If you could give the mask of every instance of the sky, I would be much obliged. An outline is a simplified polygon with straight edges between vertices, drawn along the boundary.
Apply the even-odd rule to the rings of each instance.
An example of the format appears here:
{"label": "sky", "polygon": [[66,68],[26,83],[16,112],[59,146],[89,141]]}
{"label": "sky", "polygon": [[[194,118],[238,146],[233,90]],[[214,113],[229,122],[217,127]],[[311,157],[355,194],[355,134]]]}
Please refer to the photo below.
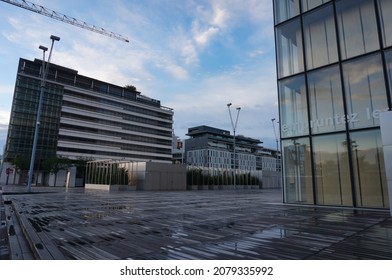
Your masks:
{"label": "sky", "polygon": [[59,0],[31,0],[36,4],[126,37],[129,43],[95,33],[0,1],[0,147],[4,146],[7,134],[18,62],[20,57],[32,60],[43,57],[39,45],[50,47],[50,34],[61,38],[53,47],[52,62],[75,70],[80,74],[122,86],[133,85],[144,95],[161,101],[161,105],[174,109],[173,131],[181,139],[185,139],[189,127],[205,125],[227,130],[233,133],[227,104],[232,103],[232,117],[236,118],[235,107],[241,107],[235,134],[262,140],[265,147],[276,148],[276,142],[272,118],[278,118],[276,71],[272,4],[271,0],[104,0],[97,1]]}

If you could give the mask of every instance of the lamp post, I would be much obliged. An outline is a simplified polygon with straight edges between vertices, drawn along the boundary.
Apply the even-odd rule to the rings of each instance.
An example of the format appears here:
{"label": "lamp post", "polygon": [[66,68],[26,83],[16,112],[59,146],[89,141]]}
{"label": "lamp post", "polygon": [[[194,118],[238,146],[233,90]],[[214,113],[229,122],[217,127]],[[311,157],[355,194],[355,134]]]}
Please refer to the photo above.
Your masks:
{"label": "lamp post", "polygon": [[43,51],[43,55],[41,75],[41,83],[39,99],[37,111],[36,116],[36,124],[34,134],[32,150],[28,178],[28,182],[27,191],[29,192],[31,191],[32,177],[34,169],[34,165],[38,138],[40,123],[40,119],[42,107],[43,97],[45,89],[46,80],[49,68],[54,41],[59,41],[60,37],[55,36],[51,34],[50,38],[52,42],[47,62],[45,66],[45,53],[48,49],[48,48],[40,45],[39,48]]}
{"label": "lamp post", "polygon": [[278,165],[279,148],[278,143],[278,138],[275,127],[275,118],[273,118],[271,119],[274,132],[274,134],[276,142],[276,185],[278,188],[279,184],[279,179],[280,167]]}
{"label": "lamp post", "polygon": [[272,122],[274,133],[275,138],[276,142],[276,151],[278,157],[278,138],[276,133],[275,124],[276,123],[274,123],[276,119],[274,118],[271,119]]}
{"label": "lamp post", "polygon": [[241,107],[237,107],[236,110],[237,110],[237,114],[235,122],[233,122],[233,120],[230,108],[232,104],[233,103],[228,103],[227,105],[231,122],[233,130],[233,152],[234,164],[234,168],[233,175],[234,173],[233,179],[234,189],[236,189],[236,137],[236,129],[238,121],[239,114],[241,109]]}

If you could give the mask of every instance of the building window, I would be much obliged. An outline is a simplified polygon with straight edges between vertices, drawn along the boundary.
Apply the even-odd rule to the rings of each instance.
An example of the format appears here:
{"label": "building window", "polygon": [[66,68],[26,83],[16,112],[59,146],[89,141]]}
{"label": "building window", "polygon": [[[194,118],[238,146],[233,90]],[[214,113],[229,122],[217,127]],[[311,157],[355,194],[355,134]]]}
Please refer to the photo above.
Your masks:
{"label": "building window", "polygon": [[306,54],[307,69],[310,69],[336,62],[338,61],[337,44],[332,4],[328,6],[310,13],[304,17],[304,34]]}
{"label": "building window", "polygon": [[276,33],[276,41],[278,56],[278,74],[279,78],[287,76],[301,72],[304,70],[303,55],[302,36],[300,22],[299,18],[277,27]]}
{"label": "building window", "polygon": [[371,130],[369,131],[359,131],[351,134],[352,143],[351,144],[356,192],[356,198],[357,206],[362,207],[376,207],[389,208],[387,184],[384,161],[381,137],[381,134],[379,130]]}
{"label": "building window", "polygon": [[392,92],[392,52],[391,50],[386,52],[385,53],[385,59],[387,67],[388,80],[388,84],[390,93]]}
{"label": "building window", "polygon": [[311,163],[309,139],[307,138],[299,138],[282,141],[282,150],[284,154],[283,168],[284,186],[285,186],[284,193],[284,200],[288,203],[296,203],[313,204],[313,193]]}
{"label": "building window", "polygon": [[313,148],[316,191],[317,204],[327,205],[353,206],[352,198],[350,174],[348,155],[348,151],[345,138],[345,134],[340,134],[315,137],[313,139]]}
{"label": "building window", "polygon": [[343,96],[341,86],[340,70],[338,66],[332,66],[334,67],[324,68],[321,70],[311,72],[308,76],[308,91],[309,95],[311,120],[310,122],[311,130],[313,134],[337,131],[345,130]]}
{"label": "building window", "polygon": [[275,6],[274,11],[275,9],[275,23],[279,23],[283,21],[291,18],[299,14],[299,0],[274,0]]}
{"label": "building window", "polygon": [[306,98],[305,81],[303,76],[302,76],[287,79],[279,82],[279,91],[281,122],[281,134],[283,138],[293,136],[305,135],[309,133],[308,124],[307,103]]}
{"label": "building window", "polygon": [[318,6],[330,1],[331,0],[302,0],[302,8],[304,12],[312,9]]}
{"label": "building window", "polygon": [[377,28],[377,24],[373,1],[363,0],[342,0],[340,1],[336,1],[337,13],[337,18],[339,30],[340,46],[342,58],[345,59],[370,52],[379,49],[379,44]]}
{"label": "building window", "polygon": [[388,0],[378,0],[381,23],[380,24],[382,29],[381,29],[383,37],[383,41],[384,47],[387,47],[392,45],[392,16],[391,18],[392,12],[392,1]]}
{"label": "building window", "polygon": [[388,105],[384,77],[383,73],[381,56],[378,54],[368,56],[359,58],[343,64],[343,74],[345,91],[347,106],[347,114],[346,118],[350,128],[359,128],[370,127],[379,125],[379,115],[381,111],[388,110]]}

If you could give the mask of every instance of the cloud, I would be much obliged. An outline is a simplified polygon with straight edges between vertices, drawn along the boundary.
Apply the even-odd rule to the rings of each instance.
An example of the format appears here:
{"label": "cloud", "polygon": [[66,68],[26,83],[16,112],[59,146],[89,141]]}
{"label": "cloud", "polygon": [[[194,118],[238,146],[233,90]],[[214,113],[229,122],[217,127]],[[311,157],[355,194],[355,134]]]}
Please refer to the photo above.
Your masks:
{"label": "cloud", "polygon": [[[15,13],[5,17],[7,28],[0,32],[8,47],[1,46],[2,52],[6,53],[12,48],[16,64],[19,57],[31,59],[43,55],[38,49],[39,44],[50,45],[49,36],[53,33],[61,37],[61,42],[56,42],[52,62],[77,70],[81,74],[119,85],[132,84],[145,95],[161,100],[162,105],[174,108],[174,129],[181,138],[189,127],[202,124],[211,125],[226,129],[230,128],[226,103],[231,102],[242,107],[239,123],[239,132],[247,136],[262,137],[271,129],[270,119],[277,116],[276,94],[275,57],[272,53],[274,43],[271,1],[267,0],[164,1],[127,1],[117,0],[100,2],[93,13],[88,13],[92,8],[83,1],[58,1],[53,1],[53,9],[127,36],[131,40],[129,44],[41,16],[21,9],[10,7]],[[244,31],[240,40],[235,32]],[[12,86],[16,82],[12,76]]]}
{"label": "cloud", "polygon": [[255,58],[259,57],[265,53],[265,51],[261,49],[256,49],[258,50],[254,50],[248,53],[248,56],[251,58]]}
{"label": "cloud", "polygon": [[205,30],[201,30],[197,27],[195,27],[194,30],[194,39],[197,44],[202,47],[203,47],[208,44],[209,41],[218,33],[219,29],[216,27],[209,27],[209,28]]}
{"label": "cloud", "polygon": [[160,67],[170,74],[178,79],[183,80],[187,79],[188,78],[188,74],[186,70],[182,67],[173,62],[169,61],[164,61],[160,63],[158,67]]}
{"label": "cloud", "polygon": [[230,102],[233,103],[233,108],[238,106],[242,108],[240,114],[238,125],[238,133],[258,139],[268,138],[273,133],[271,123],[271,118],[277,118],[278,114],[276,84],[276,79],[274,71],[268,71],[268,68],[274,69],[274,65],[263,64],[255,68],[245,70],[240,67],[233,67],[232,71],[229,71],[200,79],[200,81],[188,86],[189,91],[173,93],[163,104],[174,109],[174,131],[179,137],[183,137],[187,133],[187,129],[193,126],[203,125],[207,125],[224,129],[231,130],[231,126],[226,104]]}
{"label": "cloud", "polygon": [[199,61],[197,51],[195,47],[192,43],[191,40],[187,40],[186,42],[182,44],[181,53],[181,54],[184,59],[185,64],[188,65],[197,64]]}
{"label": "cloud", "polygon": [[4,129],[7,125],[8,127],[10,116],[10,111],[0,110],[0,123],[1,127],[0,129]]}
{"label": "cloud", "polygon": [[213,16],[211,24],[220,28],[224,28],[229,17],[227,13],[227,10],[222,8],[219,6],[215,5],[213,8]]}
{"label": "cloud", "polygon": [[198,13],[193,22],[192,27],[193,40],[198,46],[202,48],[209,44],[210,41],[226,26],[226,22],[229,18],[226,10],[217,5],[213,5],[212,7],[208,8],[201,6],[197,9]]}

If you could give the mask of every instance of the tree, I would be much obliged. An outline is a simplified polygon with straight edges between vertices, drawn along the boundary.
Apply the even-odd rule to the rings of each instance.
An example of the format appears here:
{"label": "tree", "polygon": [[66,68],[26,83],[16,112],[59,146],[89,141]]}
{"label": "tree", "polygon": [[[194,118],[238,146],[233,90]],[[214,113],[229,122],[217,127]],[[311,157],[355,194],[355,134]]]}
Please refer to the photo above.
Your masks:
{"label": "tree", "polygon": [[136,87],[132,85],[128,85],[124,86],[124,88],[129,89],[133,91],[137,91]]}
{"label": "tree", "polygon": [[17,155],[12,161],[12,163],[15,167],[17,173],[20,175],[18,184],[27,180],[28,171],[30,167],[30,157],[25,155]]}

